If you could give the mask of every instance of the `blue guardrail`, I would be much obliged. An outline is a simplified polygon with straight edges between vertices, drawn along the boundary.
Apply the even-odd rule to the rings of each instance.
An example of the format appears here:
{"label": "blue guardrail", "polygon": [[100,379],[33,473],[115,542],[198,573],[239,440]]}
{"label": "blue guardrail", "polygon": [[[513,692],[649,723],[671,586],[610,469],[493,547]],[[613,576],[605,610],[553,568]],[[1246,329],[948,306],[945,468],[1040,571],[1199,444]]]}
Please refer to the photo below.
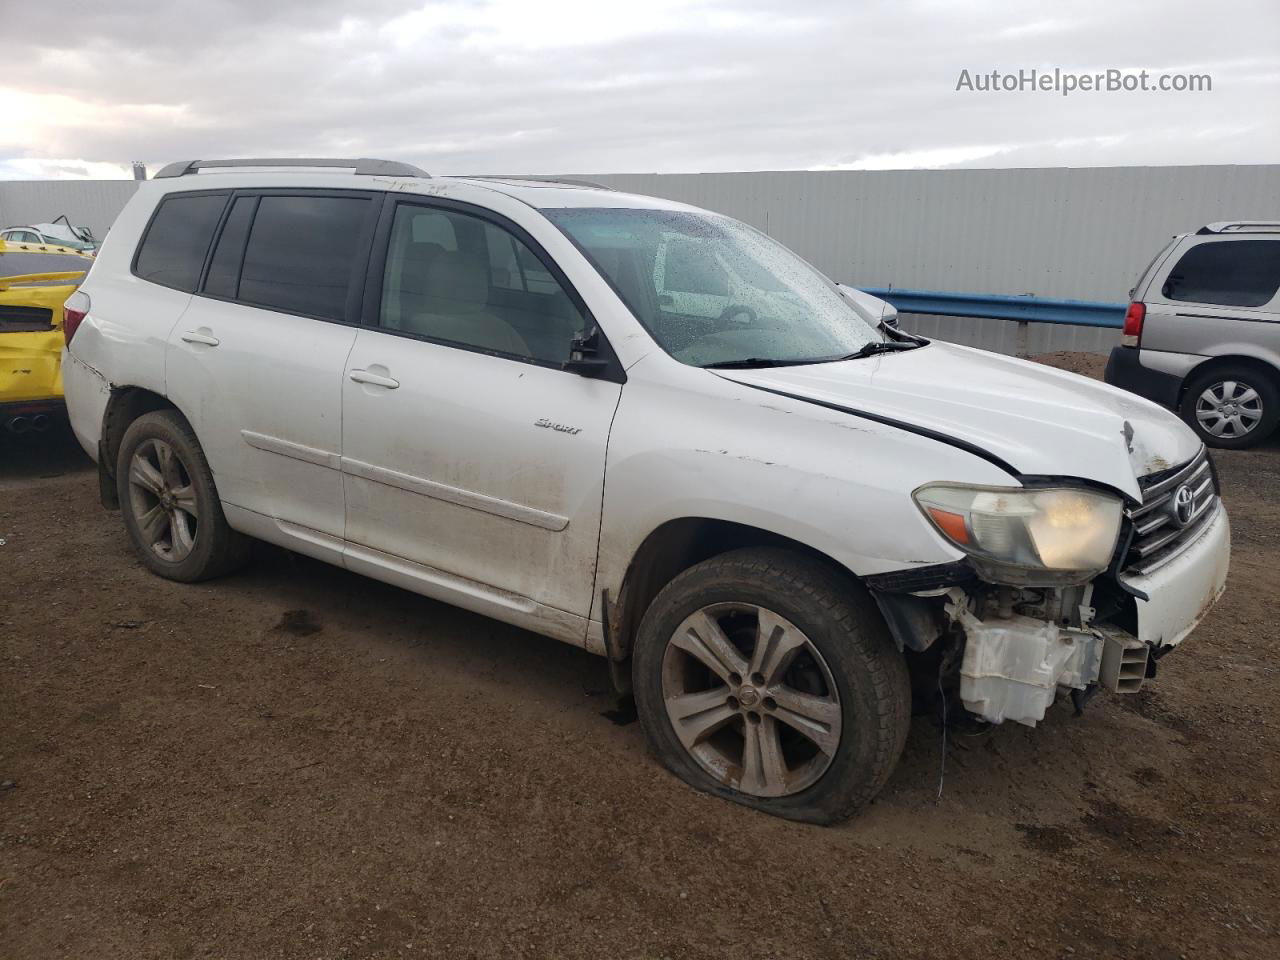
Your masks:
{"label": "blue guardrail", "polygon": [[1037,297],[858,287],[866,292],[889,302],[901,312],[930,315],[989,318],[1017,321],[1111,328],[1122,328],[1127,304],[1041,298]]}

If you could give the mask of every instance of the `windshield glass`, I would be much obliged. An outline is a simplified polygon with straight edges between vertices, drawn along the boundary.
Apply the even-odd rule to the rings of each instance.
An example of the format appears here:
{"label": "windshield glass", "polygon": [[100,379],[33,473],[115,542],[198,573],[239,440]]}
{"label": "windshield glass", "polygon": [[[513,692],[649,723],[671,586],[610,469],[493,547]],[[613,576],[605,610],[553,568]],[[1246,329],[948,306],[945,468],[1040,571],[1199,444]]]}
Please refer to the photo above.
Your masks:
{"label": "windshield glass", "polygon": [[811,362],[840,359],[884,338],[848,304],[831,282],[789,250],[753,228],[727,217],[697,212],[617,208],[560,208],[541,211],[584,251],[658,343],[677,360],[696,366],[752,361],[775,362]]}

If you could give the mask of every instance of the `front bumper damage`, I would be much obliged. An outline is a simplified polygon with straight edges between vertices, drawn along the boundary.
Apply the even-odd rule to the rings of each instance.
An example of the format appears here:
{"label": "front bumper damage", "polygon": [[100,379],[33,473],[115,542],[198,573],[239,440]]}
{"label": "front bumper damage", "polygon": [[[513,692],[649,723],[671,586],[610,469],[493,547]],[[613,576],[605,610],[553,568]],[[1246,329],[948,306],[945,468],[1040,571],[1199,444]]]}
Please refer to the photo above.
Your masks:
{"label": "front bumper damage", "polygon": [[1168,652],[1190,634],[1221,596],[1226,580],[1230,547],[1230,530],[1226,511],[1220,509],[1194,540],[1167,564],[1142,576],[1119,576],[1125,592],[1134,597],[1132,615],[1101,622],[1091,604],[1093,585],[1083,590],[1074,609],[1057,609],[1055,617],[1030,616],[1011,602],[978,604],[973,590],[955,586],[948,588],[944,608],[952,627],[963,635],[963,656],[959,669],[959,697],[968,711],[993,724],[1008,720],[1032,726],[1039,722],[1060,693],[1091,690],[1095,685],[1114,693],[1136,693],[1154,670],[1154,660]]}

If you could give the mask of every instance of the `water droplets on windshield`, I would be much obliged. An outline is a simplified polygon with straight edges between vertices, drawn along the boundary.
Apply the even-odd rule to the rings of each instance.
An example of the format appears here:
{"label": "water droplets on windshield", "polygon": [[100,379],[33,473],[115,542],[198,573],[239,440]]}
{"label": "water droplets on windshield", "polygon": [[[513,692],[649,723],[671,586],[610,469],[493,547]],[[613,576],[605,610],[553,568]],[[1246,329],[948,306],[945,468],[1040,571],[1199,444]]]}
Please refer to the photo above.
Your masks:
{"label": "water droplets on windshield", "polygon": [[698,366],[756,360],[764,362],[810,361],[848,356],[882,336],[847,303],[831,282],[796,255],[766,235],[733,219],[706,213],[635,208],[563,208],[542,211],[584,251],[658,343],[677,360]]}

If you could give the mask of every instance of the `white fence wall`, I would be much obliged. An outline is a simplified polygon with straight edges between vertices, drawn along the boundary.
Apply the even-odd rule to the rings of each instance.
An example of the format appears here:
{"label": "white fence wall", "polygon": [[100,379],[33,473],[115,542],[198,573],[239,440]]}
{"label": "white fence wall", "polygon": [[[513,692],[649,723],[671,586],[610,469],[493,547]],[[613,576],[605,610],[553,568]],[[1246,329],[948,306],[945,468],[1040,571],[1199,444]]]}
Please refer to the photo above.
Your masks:
{"label": "white fence wall", "polygon": [[[589,175],[590,179],[621,189],[685,201],[743,219],[788,244],[834,278],[860,286],[1004,294],[1121,302],[1138,273],[1171,236],[1220,219],[1280,219],[1280,165],[1230,166],[1206,166],[922,171],[876,171]],[[0,182],[0,225],[48,220],[62,213],[102,235],[137,185],[131,181]],[[1014,326],[1006,321],[905,316],[907,325],[923,334],[1013,353]],[[1119,336],[1110,330],[1032,325],[1032,350],[1076,349],[1106,352]]]}

